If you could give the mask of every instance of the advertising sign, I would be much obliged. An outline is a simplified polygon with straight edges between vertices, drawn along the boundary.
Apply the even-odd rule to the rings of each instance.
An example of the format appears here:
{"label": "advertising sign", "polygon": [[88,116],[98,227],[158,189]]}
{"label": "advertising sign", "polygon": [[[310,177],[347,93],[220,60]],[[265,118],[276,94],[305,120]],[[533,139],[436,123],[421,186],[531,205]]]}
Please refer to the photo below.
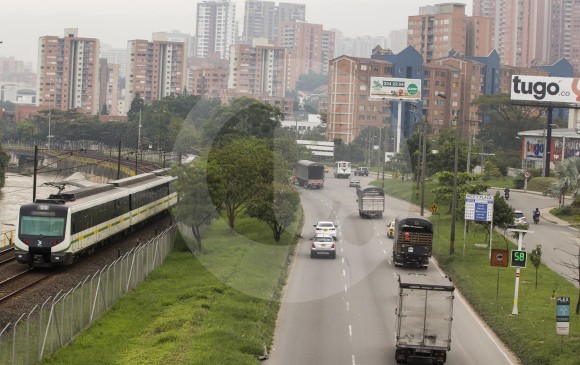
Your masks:
{"label": "advertising sign", "polygon": [[556,303],[557,304],[556,311],[556,327],[557,335],[569,335],[570,306],[570,297],[558,297]]}
{"label": "advertising sign", "polygon": [[533,104],[552,103],[580,104],[580,78],[547,77],[523,75],[513,75],[511,82],[511,101],[520,101],[533,102]]}
{"label": "advertising sign", "polygon": [[370,99],[383,99],[413,101],[421,100],[421,79],[392,78],[376,77],[370,77]]}
{"label": "advertising sign", "polygon": [[484,221],[492,221],[493,217],[493,212],[494,200],[492,196],[488,195],[477,195],[467,194],[465,200],[465,220]]}
{"label": "advertising sign", "polygon": [[532,138],[526,137],[525,142],[525,154],[527,159],[533,158],[544,159],[544,139],[536,138]]}

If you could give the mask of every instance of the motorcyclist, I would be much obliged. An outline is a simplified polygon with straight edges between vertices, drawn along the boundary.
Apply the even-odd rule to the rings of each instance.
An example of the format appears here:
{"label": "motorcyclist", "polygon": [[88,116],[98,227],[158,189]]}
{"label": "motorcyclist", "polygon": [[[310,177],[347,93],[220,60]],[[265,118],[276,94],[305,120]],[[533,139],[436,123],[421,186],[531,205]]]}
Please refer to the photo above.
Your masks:
{"label": "motorcyclist", "polygon": [[540,212],[538,208],[536,208],[533,212],[533,217],[534,221],[538,220],[539,222]]}
{"label": "motorcyclist", "polygon": [[509,187],[506,187],[504,190],[504,196],[506,200],[507,198],[508,200],[510,191]]}

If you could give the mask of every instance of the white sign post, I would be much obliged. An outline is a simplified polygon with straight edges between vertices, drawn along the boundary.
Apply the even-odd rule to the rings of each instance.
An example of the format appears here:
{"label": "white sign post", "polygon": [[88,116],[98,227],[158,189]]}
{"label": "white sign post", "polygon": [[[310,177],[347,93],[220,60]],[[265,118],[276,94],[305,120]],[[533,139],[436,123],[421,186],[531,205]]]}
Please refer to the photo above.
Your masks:
{"label": "white sign post", "polygon": [[556,302],[557,306],[556,312],[556,334],[564,336],[565,335],[569,335],[570,306],[570,297],[558,297]]}
{"label": "white sign post", "polygon": [[493,218],[494,198],[490,195],[477,195],[467,194],[465,198],[464,234],[463,255],[465,254],[465,247],[466,225],[467,220],[481,221],[486,222],[484,221],[490,222],[490,231],[489,254],[489,258],[491,259],[492,238]]}
{"label": "white sign post", "polygon": [[421,100],[421,79],[392,78],[378,77],[370,77],[370,90],[369,99],[377,99],[394,101],[398,101],[398,115],[396,137],[396,153],[400,153],[401,137],[402,101],[410,101],[415,102]]}

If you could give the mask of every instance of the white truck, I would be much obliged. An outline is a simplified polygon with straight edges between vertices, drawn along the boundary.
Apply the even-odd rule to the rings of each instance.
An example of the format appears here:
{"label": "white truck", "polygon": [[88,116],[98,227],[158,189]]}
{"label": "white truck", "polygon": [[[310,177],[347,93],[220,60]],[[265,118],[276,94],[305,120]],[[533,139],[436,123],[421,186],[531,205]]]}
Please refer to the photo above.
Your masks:
{"label": "white truck", "polygon": [[396,310],[396,349],[395,358],[397,363],[407,363],[409,358],[418,358],[431,359],[433,364],[440,365],[446,363],[447,353],[450,349],[453,314],[454,284],[446,277],[428,276],[424,274],[399,275],[398,306]]}
{"label": "white truck", "polygon": [[379,187],[370,186],[365,188],[357,188],[357,199],[359,214],[360,217],[366,217],[370,218],[375,217],[382,217],[385,207],[385,200],[384,193],[383,189]]}

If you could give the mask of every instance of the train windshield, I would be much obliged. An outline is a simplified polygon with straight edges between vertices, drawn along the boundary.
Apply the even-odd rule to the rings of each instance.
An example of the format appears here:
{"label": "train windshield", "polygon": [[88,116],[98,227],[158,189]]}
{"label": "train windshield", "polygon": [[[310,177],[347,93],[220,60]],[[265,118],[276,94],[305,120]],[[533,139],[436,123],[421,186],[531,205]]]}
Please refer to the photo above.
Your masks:
{"label": "train windshield", "polygon": [[65,217],[39,216],[35,216],[23,215],[20,219],[19,233],[23,235],[46,236],[63,236],[65,228]]}

